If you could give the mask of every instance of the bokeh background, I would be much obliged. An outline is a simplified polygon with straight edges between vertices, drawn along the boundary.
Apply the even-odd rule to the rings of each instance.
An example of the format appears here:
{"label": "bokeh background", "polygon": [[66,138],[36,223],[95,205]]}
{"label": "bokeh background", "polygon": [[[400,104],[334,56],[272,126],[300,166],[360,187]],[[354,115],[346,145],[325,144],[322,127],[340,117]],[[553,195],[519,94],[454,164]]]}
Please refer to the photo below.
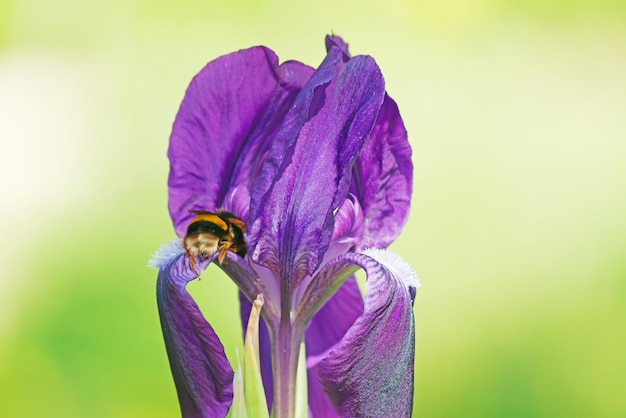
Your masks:
{"label": "bokeh background", "polygon": [[[350,43],[352,54],[372,54],[382,68],[391,95],[397,100],[410,134],[415,164],[413,207],[405,232],[391,248],[412,264],[424,283],[416,301],[417,334],[415,412],[418,417],[626,417],[626,2],[619,0],[421,0],[292,2],[287,0],[247,1],[156,1],[2,0],[0,14],[0,417],[174,417],[179,411],[159,326],[154,296],[156,272],[145,267],[152,251],[175,236],[166,209],[167,146],[171,125],[187,84],[206,62],[222,54],[261,43],[271,47],[282,57],[317,65],[324,56],[323,35],[334,31]],[[241,342],[235,287],[214,269],[190,287],[226,346],[230,359]]]}

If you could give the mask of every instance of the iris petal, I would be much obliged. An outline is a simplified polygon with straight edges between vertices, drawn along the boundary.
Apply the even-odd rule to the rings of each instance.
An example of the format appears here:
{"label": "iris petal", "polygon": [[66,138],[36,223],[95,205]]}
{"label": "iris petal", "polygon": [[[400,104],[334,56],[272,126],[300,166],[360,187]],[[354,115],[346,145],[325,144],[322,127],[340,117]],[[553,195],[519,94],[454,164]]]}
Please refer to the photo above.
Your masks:
{"label": "iris petal", "polygon": [[[411,149],[407,139],[407,133],[396,103],[386,94],[374,127],[359,156],[354,170],[351,191],[358,199],[364,211],[365,221],[365,233],[358,249],[371,248],[385,248],[397,238],[407,218],[412,190],[412,174]],[[333,48],[341,50],[346,60],[349,56],[348,45],[341,37],[330,35],[326,37],[326,50]]]}
{"label": "iris petal", "polygon": [[365,220],[363,239],[357,249],[370,248],[385,248],[398,237],[408,217],[412,187],[412,174],[411,149],[407,139],[407,133],[395,102],[386,94],[375,124],[356,162],[351,190],[361,204]]}
{"label": "iris petal", "polygon": [[[185,288],[188,282],[196,278],[196,274],[189,267],[188,259],[182,255],[178,255],[167,263],[163,263],[158,274],[157,287],[157,300],[162,329],[172,373],[177,390],[182,416],[186,418],[197,418],[225,416],[231,404],[233,395],[233,371],[225,355],[223,346],[212,328],[199,311],[198,307]],[[204,269],[211,259],[203,259],[197,263],[196,269]]]}
{"label": "iris petal", "polygon": [[[339,208],[335,215],[335,221],[332,241],[339,244],[353,244],[361,242],[363,233],[365,219],[359,203],[353,195],[350,195]],[[329,259],[329,254],[325,254],[326,259]],[[351,245],[346,248],[350,249]]]}
{"label": "iris petal", "polygon": [[413,398],[414,350],[414,319],[412,306],[416,288],[418,284],[416,278],[408,266],[398,259],[386,256],[382,253],[372,253],[376,258],[366,254],[350,253],[345,255],[345,260],[361,266],[367,274],[365,312],[348,331],[345,336],[319,364],[318,373],[327,394],[341,416],[407,417],[411,415]]}
{"label": "iris petal", "polygon": [[188,209],[214,210],[221,206],[231,190],[240,185],[249,187],[256,176],[273,135],[280,125],[296,95],[313,70],[309,67],[294,60],[279,66],[277,56],[266,47],[254,47],[223,56],[207,64],[194,78],[188,88],[177,115],[173,126],[168,153],[170,160],[169,193],[169,209],[177,234],[183,236],[189,220],[193,216]]}
{"label": "iris petal", "polygon": [[384,81],[377,65],[371,57],[357,56],[344,63],[342,51],[332,47],[324,61],[298,95],[292,109],[285,119],[285,124],[274,139],[260,177],[253,187],[250,214],[252,241],[257,243],[251,255],[253,260],[271,269],[280,279],[281,285],[290,284],[294,286],[318,267],[331,240],[333,229],[332,213],[347,196],[353,164],[375,121],[384,96]]}
{"label": "iris petal", "polygon": [[363,312],[363,299],[354,277],[349,277],[337,291],[312,318],[305,331],[308,377],[309,403],[309,409],[313,417],[330,417],[337,416],[334,407],[324,392],[316,373],[318,361],[326,356],[336,343],[340,341],[354,322]]}
{"label": "iris petal", "polygon": [[325,39],[325,44],[327,51],[334,47],[339,48],[343,53],[346,60],[350,56],[348,48],[348,44],[340,37],[335,35],[327,35]]}
{"label": "iris petal", "polygon": [[305,337],[307,353],[307,366],[312,367],[318,362],[312,359],[325,357],[327,353],[345,334],[355,321],[363,312],[364,302],[354,276],[350,276],[333,295],[313,316],[309,322],[305,330]]}
{"label": "iris petal", "polygon": [[[278,300],[279,296],[267,285],[272,285],[258,276],[256,271],[252,267],[247,260],[231,252],[227,252],[224,262],[219,266],[233,281],[239,288],[242,293],[250,300],[256,299],[256,295],[263,294],[265,301],[263,309],[263,318],[277,318],[279,314],[278,311]],[[250,311],[248,310],[247,315],[242,318],[242,323],[246,324]]]}

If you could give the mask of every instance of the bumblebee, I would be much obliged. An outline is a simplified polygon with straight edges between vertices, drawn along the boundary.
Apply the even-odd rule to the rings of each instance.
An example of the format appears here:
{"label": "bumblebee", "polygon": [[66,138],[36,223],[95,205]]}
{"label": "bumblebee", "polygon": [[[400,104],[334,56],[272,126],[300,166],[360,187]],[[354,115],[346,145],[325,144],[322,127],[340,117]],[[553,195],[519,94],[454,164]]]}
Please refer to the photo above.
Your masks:
{"label": "bumblebee", "polygon": [[227,211],[217,211],[216,213],[200,210],[189,210],[197,215],[190,222],[183,244],[190,261],[190,266],[197,275],[195,268],[195,256],[208,257],[219,252],[217,260],[221,266],[228,250],[244,258],[247,250],[244,235],[246,227],[244,222],[232,213]]}

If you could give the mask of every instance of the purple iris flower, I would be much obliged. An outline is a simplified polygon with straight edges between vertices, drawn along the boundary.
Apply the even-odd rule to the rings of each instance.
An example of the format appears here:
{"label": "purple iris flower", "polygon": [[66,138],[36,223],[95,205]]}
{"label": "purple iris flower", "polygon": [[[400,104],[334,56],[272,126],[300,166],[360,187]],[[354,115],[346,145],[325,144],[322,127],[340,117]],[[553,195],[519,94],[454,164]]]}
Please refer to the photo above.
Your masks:
{"label": "purple iris flower", "polygon": [[[229,210],[246,223],[247,256],[243,257],[229,251],[220,267],[240,287],[241,319],[246,322],[253,300],[261,293],[264,298],[260,343],[261,370],[268,402],[276,418],[293,417],[296,372],[301,341],[305,341],[309,417],[353,416],[400,417],[411,415],[413,396],[414,330],[413,303],[419,280],[407,264],[384,249],[399,235],[408,215],[412,185],[411,151],[397,106],[386,93],[384,79],[373,57],[348,55],[347,45],[337,36],[326,37],[327,56],[316,70],[295,60],[280,64],[273,50],[260,46],[228,54],[209,63],[190,83],[176,118],[170,140],[169,209],[177,235],[183,238],[194,215],[190,210]],[[217,417],[227,415],[233,396],[233,372],[219,339],[184,287],[196,276],[179,240],[163,247],[152,264],[158,266],[157,299],[164,338],[183,417]],[[364,300],[353,276],[358,269],[365,270],[367,281]],[[200,272],[216,259],[217,255],[196,259],[196,270]]]}

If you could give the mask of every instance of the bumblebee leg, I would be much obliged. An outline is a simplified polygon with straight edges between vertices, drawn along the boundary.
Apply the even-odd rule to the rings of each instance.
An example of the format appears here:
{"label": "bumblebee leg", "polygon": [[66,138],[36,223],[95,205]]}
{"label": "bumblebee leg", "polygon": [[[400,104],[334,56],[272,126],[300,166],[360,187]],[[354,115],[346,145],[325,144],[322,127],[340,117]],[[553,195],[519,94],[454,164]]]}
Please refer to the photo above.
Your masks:
{"label": "bumblebee leg", "polygon": [[196,275],[196,277],[199,277],[200,275],[195,268],[195,259],[192,253],[187,252],[187,254],[189,258],[190,267],[194,272]]}
{"label": "bumblebee leg", "polygon": [[219,253],[217,258],[219,265],[222,265],[229,247],[229,246],[225,244],[220,247]]}

